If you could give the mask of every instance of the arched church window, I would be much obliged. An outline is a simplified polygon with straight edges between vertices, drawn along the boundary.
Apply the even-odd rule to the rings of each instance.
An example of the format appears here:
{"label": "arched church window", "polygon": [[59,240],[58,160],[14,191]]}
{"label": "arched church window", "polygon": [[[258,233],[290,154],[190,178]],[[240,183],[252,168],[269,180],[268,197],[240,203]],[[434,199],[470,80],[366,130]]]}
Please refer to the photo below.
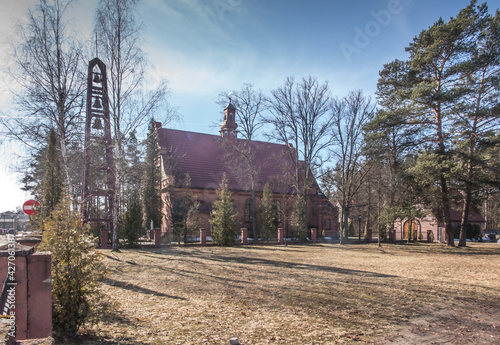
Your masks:
{"label": "arched church window", "polygon": [[325,221],[325,230],[331,230],[331,220],[328,218],[326,218]]}
{"label": "arched church window", "polygon": [[250,223],[252,220],[252,199],[247,199],[245,203],[245,222]]}
{"label": "arched church window", "polygon": [[278,200],[274,200],[274,201],[276,208],[276,212],[277,212],[276,216],[279,223],[281,222],[281,202]]}

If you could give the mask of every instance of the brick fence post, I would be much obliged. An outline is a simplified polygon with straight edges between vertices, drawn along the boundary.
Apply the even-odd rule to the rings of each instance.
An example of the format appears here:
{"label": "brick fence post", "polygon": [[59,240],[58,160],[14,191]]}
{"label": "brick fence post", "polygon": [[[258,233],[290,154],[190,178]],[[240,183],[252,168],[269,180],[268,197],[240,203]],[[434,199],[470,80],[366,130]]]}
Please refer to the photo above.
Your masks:
{"label": "brick fence post", "polygon": [[154,238],[155,248],[160,248],[161,246],[161,228],[155,228],[154,231]]}
{"label": "brick fence post", "polygon": [[313,243],[317,243],[317,230],[316,228],[312,228],[311,231],[311,242]]}
{"label": "brick fence post", "polygon": [[243,245],[247,245],[248,243],[247,239],[248,235],[248,229],[246,228],[241,228],[241,242]]}
{"label": "brick fence post", "polygon": [[108,230],[106,229],[101,229],[101,249],[107,249],[108,247]]}
{"label": "brick fence post", "polygon": [[200,242],[202,246],[205,246],[206,244],[206,229],[202,228],[200,228]]}
{"label": "brick fence post", "polygon": [[29,312],[28,317],[28,338],[45,338],[52,335],[52,305],[51,284],[50,280],[51,272],[51,254],[48,252],[37,252],[27,257],[28,277],[28,285],[29,293],[27,303],[27,307]]}
{"label": "brick fence post", "polygon": [[370,243],[372,242],[372,229],[367,229],[367,242]]}
{"label": "brick fence post", "polygon": [[[3,286],[5,282],[10,289],[10,283],[15,284],[15,308],[9,310],[9,315],[15,315],[15,321],[11,320],[15,325],[11,325],[15,331],[15,340],[22,340],[38,338],[45,338],[52,335],[52,317],[51,274],[51,254],[47,252],[39,252],[33,253],[33,248],[16,244],[11,248],[0,250],[0,286]],[[8,273],[10,267],[15,267],[14,275],[14,282],[10,281],[4,282],[5,278],[10,279]]]}
{"label": "brick fence post", "polygon": [[278,228],[278,240],[279,244],[283,245],[284,243],[284,229],[282,228]]}
{"label": "brick fence post", "polygon": [[391,242],[395,242],[396,238],[395,240],[395,231],[391,229],[388,231],[389,235],[389,241]]}
{"label": "brick fence post", "polygon": [[154,229],[150,229],[149,232],[150,240],[154,240],[155,236],[155,232]]}

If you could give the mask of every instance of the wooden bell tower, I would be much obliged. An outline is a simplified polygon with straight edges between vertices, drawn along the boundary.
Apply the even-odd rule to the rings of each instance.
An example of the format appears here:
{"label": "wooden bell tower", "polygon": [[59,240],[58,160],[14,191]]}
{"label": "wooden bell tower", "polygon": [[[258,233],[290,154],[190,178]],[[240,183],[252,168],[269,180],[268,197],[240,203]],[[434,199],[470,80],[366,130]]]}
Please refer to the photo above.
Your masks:
{"label": "wooden bell tower", "polygon": [[114,214],[115,192],[115,179],[113,157],[113,149],[110,118],[106,68],[105,64],[99,58],[95,58],[89,62],[87,86],[86,114],[84,150],[83,156],[82,207],[82,217],[84,222],[100,223],[101,227],[108,230],[111,234],[115,234]]}

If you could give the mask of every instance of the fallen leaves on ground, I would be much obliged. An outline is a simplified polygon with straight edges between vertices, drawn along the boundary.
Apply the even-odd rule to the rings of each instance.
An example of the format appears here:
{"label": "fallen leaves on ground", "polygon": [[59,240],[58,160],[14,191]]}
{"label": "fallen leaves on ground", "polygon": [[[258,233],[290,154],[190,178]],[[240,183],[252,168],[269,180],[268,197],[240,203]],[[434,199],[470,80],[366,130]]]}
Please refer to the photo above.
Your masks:
{"label": "fallen leaves on ground", "polygon": [[84,332],[89,336],[81,343],[85,345],[112,344],[228,344],[231,337],[238,337],[241,344],[333,344],[342,343],[397,344],[438,343],[458,341],[462,344],[486,344],[499,343],[500,320],[494,315],[500,315],[500,248],[495,245],[472,244],[467,248],[448,248],[439,244],[383,245],[380,249],[375,245],[321,245],[218,247],[170,247],[153,250],[124,250],[106,261],[111,273],[103,283],[102,290],[120,305],[114,314]]}

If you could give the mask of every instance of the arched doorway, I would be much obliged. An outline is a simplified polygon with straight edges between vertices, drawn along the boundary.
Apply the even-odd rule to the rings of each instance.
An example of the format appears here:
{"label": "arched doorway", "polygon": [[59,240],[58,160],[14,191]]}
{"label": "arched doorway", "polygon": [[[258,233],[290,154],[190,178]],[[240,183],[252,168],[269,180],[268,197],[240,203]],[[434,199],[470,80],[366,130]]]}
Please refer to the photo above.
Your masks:
{"label": "arched doorway", "polygon": [[411,235],[411,236],[410,240],[414,240],[417,239],[418,230],[419,224],[416,220],[408,220],[404,223],[403,230],[403,240],[407,240],[409,239],[409,235]]}

